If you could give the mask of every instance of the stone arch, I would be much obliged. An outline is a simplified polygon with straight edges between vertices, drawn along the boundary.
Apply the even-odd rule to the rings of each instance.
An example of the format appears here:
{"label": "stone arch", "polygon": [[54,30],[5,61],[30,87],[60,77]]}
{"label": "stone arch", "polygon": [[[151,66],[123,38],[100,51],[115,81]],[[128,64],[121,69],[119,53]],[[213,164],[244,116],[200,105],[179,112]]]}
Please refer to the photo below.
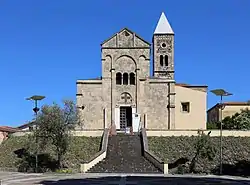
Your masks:
{"label": "stone arch", "polygon": [[130,56],[126,55],[122,55],[116,59],[114,63],[114,65],[115,69],[120,71],[123,72],[130,72],[135,71],[135,70],[137,67],[136,61]]}
{"label": "stone arch", "polygon": [[146,56],[144,55],[140,55],[139,58],[140,59],[146,60]]}
{"label": "stone arch", "polygon": [[131,104],[132,102],[132,95],[131,97],[130,93],[126,92],[125,92],[121,93],[121,94],[120,98],[122,103],[127,104]]}
{"label": "stone arch", "polygon": [[112,57],[110,55],[106,55],[102,61],[102,71],[104,74],[102,75],[106,75],[110,73],[110,69],[112,68]]}

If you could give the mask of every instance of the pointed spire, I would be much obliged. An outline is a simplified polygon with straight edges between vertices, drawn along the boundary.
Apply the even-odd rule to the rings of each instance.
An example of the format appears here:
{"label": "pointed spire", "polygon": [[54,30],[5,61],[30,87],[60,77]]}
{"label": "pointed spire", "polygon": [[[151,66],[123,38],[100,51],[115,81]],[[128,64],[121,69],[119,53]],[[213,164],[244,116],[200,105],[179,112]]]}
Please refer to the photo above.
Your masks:
{"label": "pointed spire", "polygon": [[154,33],[155,34],[174,34],[174,33],[163,11],[162,13],[159,20],[155,30]]}

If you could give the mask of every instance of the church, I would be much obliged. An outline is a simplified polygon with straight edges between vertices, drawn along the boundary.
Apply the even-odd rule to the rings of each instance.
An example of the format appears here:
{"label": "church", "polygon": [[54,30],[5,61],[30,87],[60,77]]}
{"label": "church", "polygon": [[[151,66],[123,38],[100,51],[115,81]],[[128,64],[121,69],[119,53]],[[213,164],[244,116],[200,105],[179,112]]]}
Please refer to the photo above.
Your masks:
{"label": "church", "polygon": [[[101,130],[113,126],[118,131],[124,131],[131,128],[136,133],[140,127],[144,127],[148,130],[189,130],[206,129],[207,85],[191,85],[184,83],[176,83],[175,78],[174,41],[175,35],[169,22],[164,13],[162,13],[152,36],[152,43],[146,41],[137,34],[129,29],[125,28],[115,34],[101,44],[101,54],[102,78],[81,80],[77,80],[77,92],[76,96],[80,114],[83,121],[83,130]],[[150,64],[153,68],[152,77],[150,74]]]}

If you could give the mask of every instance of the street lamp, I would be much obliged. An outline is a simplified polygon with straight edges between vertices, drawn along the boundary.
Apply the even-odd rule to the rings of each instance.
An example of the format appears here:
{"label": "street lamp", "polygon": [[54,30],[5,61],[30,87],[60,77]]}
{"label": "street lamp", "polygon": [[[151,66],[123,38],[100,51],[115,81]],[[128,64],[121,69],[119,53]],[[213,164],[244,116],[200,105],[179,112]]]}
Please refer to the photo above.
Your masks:
{"label": "street lamp", "polygon": [[[38,107],[38,101],[39,101],[45,98],[45,96],[37,95],[33,95],[35,96],[32,96],[28,98],[25,99],[27,100],[31,100],[35,102],[35,108],[34,106],[33,110],[35,113],[35,121],[36,119],[35,123],[36,121],[35,125],[35,129],[37,132],[37,116],[40,109]],[[37,135],[35,140],[36,144],[36,148],[35,161],[35,171],[38,172],[38,146]]]}
{"label": "street lamp", "polygon": [[223,102],[223,96],[229,96],[233,94],[226,91],[223,89],[215,89],[210,91],[211,92],[217,96],[220,96],[220,107],[219,105],[220,109],[220,175],[222,175],[222,110],[224,109]]}

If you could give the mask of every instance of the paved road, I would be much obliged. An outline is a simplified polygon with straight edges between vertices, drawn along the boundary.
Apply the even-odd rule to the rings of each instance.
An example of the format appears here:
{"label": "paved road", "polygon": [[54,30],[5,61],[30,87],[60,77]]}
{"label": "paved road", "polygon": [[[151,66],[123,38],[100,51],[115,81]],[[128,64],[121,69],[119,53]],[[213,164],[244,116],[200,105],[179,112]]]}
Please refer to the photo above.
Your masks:
{"label": "paved road", "polygon": [[51,185],[136,185],[134,184],[143,185],[196,185],[225,185],[246,185],[250,184],[250,179],[231,177],[224,177],[220,178],[215,176],[195,176],[187,175],[183,176],[177,175],[169,175],[165,176],[157,174],[158,175],[149,174],[151,175],[143,174],[144,175],[132,174],[123,175],[117,174],[75,174],[71,175],[45,174],[28,174],[20,173],[0,172],[0,179],[2,179],[2,185],[19,185],[23,184],[28,185],[36,184]]}

